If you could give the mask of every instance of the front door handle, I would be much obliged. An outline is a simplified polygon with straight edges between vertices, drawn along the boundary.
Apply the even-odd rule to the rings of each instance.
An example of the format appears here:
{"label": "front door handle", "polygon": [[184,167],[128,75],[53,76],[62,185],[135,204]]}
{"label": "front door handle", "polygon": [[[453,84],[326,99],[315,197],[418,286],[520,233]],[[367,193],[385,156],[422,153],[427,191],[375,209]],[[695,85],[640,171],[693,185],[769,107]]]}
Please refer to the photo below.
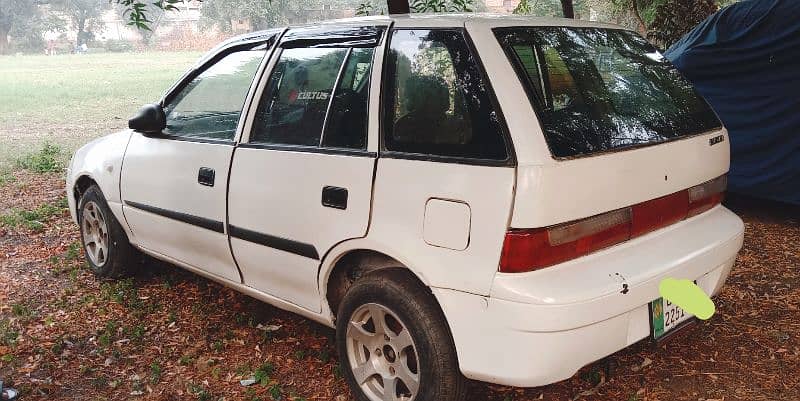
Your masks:
{"label": "front door handle", "polygon": [[333,186],[325,186],[322,191],[322,206],[345,210],[347,208],[348,192],[346,188],[337,187]]}
{"label": "front door handle", "polygon": [[200,167],[198,174],[198,183],[202,185],[213,187],[215,180],[215,170],[207,167]]}

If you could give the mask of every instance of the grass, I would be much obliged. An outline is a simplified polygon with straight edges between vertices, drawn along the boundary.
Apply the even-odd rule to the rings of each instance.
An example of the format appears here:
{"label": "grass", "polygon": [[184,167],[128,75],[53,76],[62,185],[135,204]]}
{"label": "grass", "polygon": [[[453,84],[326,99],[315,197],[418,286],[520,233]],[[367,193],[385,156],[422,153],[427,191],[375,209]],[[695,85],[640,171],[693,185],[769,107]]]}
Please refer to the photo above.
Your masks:
{"label": "grass", "polygon": [[274,372],[274,366],[269,362],[265,362],[253,373],[253,377],[260,385],[265,385],[269,384],[270,379],[270,375]]}
{"label": "grass", "polygon": [[36,208],[31,210],[13,210],[9,213],[0,216],[0,225],[13,228],[24,226],[33,231],[40,231],[44,229],[44,223],[52,217],[61,213],[65,210],[66,206],[61,201],[57,204],[43,204]]}
{"label": "grass", "polygon": [[200,52],[152,52],[148,53],[116,53],[48,56],[38,55],[0,56],[0,166],[11,167],[15,155],[35,144],[49,141],[70,153],[80,144],[124,126],[127,119],[143,104],[157,101],[161,96],[200,56]]}
{"label": "grass", "polygon": [[60,171],[63,167],[63,153],[60,146],[53,144],[49,142],[45,142],[42,146],[40,150],[34,152],[30,152],[15,160],[16,167],[39,173],[44,173]]}

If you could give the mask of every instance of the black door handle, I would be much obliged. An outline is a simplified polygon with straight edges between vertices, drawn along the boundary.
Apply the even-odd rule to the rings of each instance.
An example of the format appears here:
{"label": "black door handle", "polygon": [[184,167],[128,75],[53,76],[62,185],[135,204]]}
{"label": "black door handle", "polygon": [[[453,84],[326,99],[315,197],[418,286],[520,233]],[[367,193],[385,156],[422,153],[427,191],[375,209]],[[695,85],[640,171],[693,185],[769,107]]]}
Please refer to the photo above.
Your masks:
{"label": "black door handle", "polygon": [[204,167],[200,167],[198,174],[198,183],[202,185],[213,187],[215,180],[215,170],[210,168]]}
{"label": "black door handle", "polygon": [[348,192],[346,188],[337,187],[333,186],[325,186],[322,191],[322,206],[345,210],[347,208]]}

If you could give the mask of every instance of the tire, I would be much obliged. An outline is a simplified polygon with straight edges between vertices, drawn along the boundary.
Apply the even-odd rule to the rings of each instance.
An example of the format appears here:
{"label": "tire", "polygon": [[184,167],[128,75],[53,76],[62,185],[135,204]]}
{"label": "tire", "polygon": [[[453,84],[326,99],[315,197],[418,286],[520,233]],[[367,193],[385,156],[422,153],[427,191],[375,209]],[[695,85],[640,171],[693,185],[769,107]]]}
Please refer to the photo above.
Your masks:
{"label": "tire", "polygon": [[[432,294],[405,269],[395,268],[381,270],[365,275],[353,284],[344,297],[339,307],[337,317],[337,348],[343,373],[356,399],[360,401],[399,400],[428,401],[459,401],[465,398],[467,381],[460,372],[455,348],[447,322]],[[377,326],[375,322],[382,319],[384,324]],[[388,389],[390,397],[383,397]]]}
{"label": "tire", "polygon": [[136,263],[138,253],[130,243],[125,232],[111,211],[101,191],[97,185],[91,185],[83,194],[78,203],[77,212],[81,236],[81,241],[87,262],[93,272],[97,277],[108,278],[120,278],[131,274]]}

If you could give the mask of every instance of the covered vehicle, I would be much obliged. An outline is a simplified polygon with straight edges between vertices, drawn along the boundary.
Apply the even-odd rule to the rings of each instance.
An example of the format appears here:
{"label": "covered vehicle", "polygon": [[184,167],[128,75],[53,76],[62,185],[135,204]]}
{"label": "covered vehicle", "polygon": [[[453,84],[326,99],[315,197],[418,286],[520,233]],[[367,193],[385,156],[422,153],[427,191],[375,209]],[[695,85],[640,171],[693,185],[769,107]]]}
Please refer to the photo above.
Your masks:
{"label": "covered vehicle", "polygon": [[800,2],[793,0],[752,0],[737,3],[721,10],[708,18],[670,48],[665,55],[694,85],[712,106],[729,131],[731,146],[731,168],[729,174],[729,191],[800,205],[800,83]]}

